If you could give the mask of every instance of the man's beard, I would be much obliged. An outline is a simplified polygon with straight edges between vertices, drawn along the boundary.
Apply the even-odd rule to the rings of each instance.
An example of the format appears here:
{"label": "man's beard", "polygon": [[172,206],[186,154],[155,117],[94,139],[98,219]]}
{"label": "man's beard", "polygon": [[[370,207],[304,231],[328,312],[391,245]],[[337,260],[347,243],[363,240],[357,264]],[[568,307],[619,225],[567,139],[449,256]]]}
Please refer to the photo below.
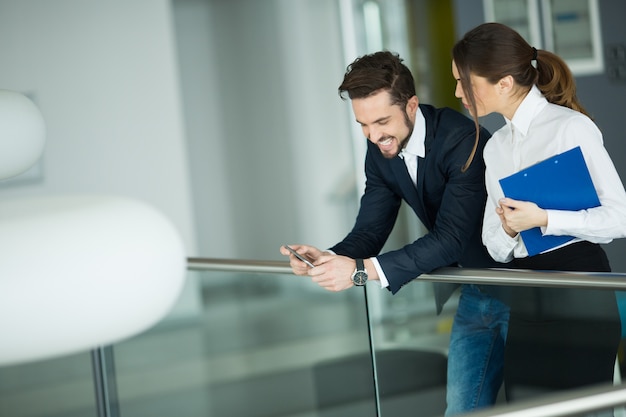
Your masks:
{"label": "man's beard", "polygon": [[390,154],[384,155],[387,159],[391,159],[397,156],[404,150],[408,143],[412,135],[414,128],[414,123],[410,119],[407,113],[404,111],[405,126],[409,129],[407,136],[402,139],[398,141],[398,149],[396,153],[392,155]]}

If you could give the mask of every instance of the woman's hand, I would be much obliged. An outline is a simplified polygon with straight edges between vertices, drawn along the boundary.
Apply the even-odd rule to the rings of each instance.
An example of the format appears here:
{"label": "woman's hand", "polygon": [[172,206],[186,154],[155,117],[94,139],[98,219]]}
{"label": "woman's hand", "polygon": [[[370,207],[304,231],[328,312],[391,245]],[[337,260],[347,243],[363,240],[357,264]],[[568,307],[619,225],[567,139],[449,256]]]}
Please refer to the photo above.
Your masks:
{"label": "woman's hand", "polygon": [[500,206],[496,208],[496,213],[500,218],[504,229],[509,236],[513,237],[519,232],[536,227],[543,227],[547,226],[548,217],[546,210],[542,209],[532,202],[514,200],[509,198],[503,198],[499,200]]}

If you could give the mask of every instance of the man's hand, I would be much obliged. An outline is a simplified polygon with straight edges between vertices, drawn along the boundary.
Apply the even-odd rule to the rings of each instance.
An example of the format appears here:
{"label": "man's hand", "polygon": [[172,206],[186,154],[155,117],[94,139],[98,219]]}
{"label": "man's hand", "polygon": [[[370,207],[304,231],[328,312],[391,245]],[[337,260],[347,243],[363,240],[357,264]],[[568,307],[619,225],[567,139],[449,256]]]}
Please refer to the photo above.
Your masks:
{"label": "man's hand", "polygon": [[[294,274],[302,276],[305,275],[309,275],[308,273],[311,268],[302,261],[288,251],[285,247],[281,246],[280,249],[280,253],[283,255],[289,256],[290,260],[290,265]],[[299,254],[310,261],[311,263],[316,264],[318,258],[321,256],[322,252],[318,249],[314,247],[305,245],[288,245],[293,249]]]}
{"label": "man's hand", "polygon": [[326,290],[336,292],[344,290],[354,286],[351,278],[356,268],[356,264],[355,260],[344,256],[336,255],[325,253],[316,259],[315,268],[309,269],[308,274],[312,277],[312,281],[316,283]]}
{"label": "man's hand", "polygon": [[512,237],[522,231],[537,227],[542,227],[547,226],[548,217],[546,210],[542,209],[532,202],[519,201],[508,198],[499,199],[500,207],[496,207],[496,212],[500,218],[505,231]]}
{"label": "man's hand", "polygon": [[[345,256],[336,255],[329,252],[322,251],[314,247],[305,245],[288,245],[299,254],[310,260],[315,265],[312,269],[288,251],[285,247],[281,246],[280,251],[283,255],[290,256],[290,265],[295,275],[303,276],[307,275],[310,276],[312,281],[328,291],[337,292],[353,287],[352,275],[356,269],[356,260]],[[369,259],[363,260],[368,273],[368,280],[379,280],[378,275],[373,264]]]}

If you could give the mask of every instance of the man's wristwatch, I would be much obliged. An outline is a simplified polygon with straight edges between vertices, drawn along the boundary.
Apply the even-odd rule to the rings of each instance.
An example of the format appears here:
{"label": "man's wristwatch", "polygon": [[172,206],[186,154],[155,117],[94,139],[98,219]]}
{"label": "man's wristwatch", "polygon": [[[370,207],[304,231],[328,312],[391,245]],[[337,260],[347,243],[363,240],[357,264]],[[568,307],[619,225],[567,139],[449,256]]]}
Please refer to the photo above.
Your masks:
{"label": "man's wristwatch", "polygon": [[363,286],[367,282],[368,276],[367,272],[365,268],[363,259],[356,259],[356,268],[354,272],[351,277],[353,283],[357,286]]}

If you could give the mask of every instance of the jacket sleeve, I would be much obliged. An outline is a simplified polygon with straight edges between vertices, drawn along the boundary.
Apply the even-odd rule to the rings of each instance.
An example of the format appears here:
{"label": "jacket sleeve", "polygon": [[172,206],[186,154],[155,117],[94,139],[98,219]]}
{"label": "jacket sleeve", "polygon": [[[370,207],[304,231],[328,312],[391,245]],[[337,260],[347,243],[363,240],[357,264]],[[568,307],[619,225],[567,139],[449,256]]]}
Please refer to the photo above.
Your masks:
{"label": "jacket sleeve", "polygon": [[372,154],[371,146],[368,146],[365,163],[365,170],[366,178],[365,191],[361,199],[359,212],[352,230],[342,241],[330,249],[336,253],[354,258],[368,258],[378,255],[382,249],[393,228],[396,221],[401,203],[401,196],[392,189],[386,181]]}

